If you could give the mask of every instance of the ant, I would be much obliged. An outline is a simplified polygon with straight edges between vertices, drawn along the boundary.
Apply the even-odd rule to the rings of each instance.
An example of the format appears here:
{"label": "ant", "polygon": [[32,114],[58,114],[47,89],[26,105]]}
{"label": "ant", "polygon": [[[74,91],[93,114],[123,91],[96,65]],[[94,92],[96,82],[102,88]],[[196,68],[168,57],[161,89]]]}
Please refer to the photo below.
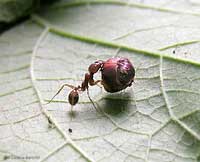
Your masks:
{"label": "ant", "polygon": [[[94,62],[88,68],[88,73],[86,73],[81,85],[75,86],[68,84],[67,83],[62,85],[61,87],[48,103],[50,103],[61,91],[66,86],[72,89],[70,93],[69,92],[68,100],[72,107],[78,103],[79,97],[79,93],[84,91],[87,90],[87,94],[89,99],[95,108],[97,110],[95,105],[90,97],[89,92],[89,85],[92,86],[96,85],[99,83],[101,83],[106,91],[112,93],[118,92],[131,86],[134,81],[135,74],[135,70],[132,64],[129,60],[129,59],[122,57],[114,57],[112,58],[111,58],[106,61],[99,60]],[[102,80],[94,80],[94,74],[98,72],[99,71],[100,71],[102,76]]]}

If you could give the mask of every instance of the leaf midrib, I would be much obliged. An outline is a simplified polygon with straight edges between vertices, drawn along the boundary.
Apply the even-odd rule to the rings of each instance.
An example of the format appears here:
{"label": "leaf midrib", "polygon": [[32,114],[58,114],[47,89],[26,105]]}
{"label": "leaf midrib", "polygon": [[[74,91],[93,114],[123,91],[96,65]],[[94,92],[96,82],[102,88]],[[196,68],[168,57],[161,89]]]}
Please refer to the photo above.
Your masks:
{"label": "leaf midrib", "polygon": [[178,62],[185,63],[200,67],[200,62],[189,60],[181,58],[177,58],[177,57],[158,52],[135,48],[124,45],[123,45],[116,43],[109,42],[104,40],[96,39],[89,37],[84,36],[82,35],[78,35],[73,33],[67,32],[60,28],[54,25],[53,25],[49,22],[38,15],[37,14],[33,14],[31,17],[34,22],[43,27],[48,28],[49,28],[49,32],[59,35],[63,37],[71,38],[77,40],[90,43],[94,43],[105,46],[114,48],[118,48],[122,50],[128,51],[135,52],[138,54],[141,54],[154,57],[158,57],[157,58],[161,56],[165,59],[166,59]]}

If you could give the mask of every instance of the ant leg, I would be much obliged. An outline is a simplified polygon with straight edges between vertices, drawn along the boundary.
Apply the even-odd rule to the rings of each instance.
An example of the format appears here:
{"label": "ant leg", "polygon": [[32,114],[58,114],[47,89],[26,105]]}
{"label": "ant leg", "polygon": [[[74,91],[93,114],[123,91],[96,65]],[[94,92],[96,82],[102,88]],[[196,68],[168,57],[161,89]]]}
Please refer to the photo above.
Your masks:
{"label": "ant leg", "polygon": [[101,89],[102,87],[97,83],[101,83],[103,81],[101,80],[96,80],[95,82],[92,78],[92,80],[89,80],[90,87],[91,86],[92,86],[96,85],[100,87]]}
{"label": "ant leg", "polygon": [[103,84],[102,80],[98,80],[94,82],[94,85],[97,85],[100,89],[101,87],[101,91],[102,93]]}
{"label": "ant leg", "polygon": [[87,88],[87,94],[90,101],[97,112],[99,112],[99,111],[96,106],[92,99],[91,98],[89,94],[89,90]]}
{"label": "ant leg", "polygon": [[48,104],[60,93],[62,89],[66,86],[73,89],[76,88],[72,85],[68,84],[63,84],[59,90],[57,92],[51,99],[50,101],[45,104]]}
{"label": "ant leg", "polygon": [[94,85],[96,85],[100,88],[102,89],[103,87],[102,80],[97,80],[98,82]]}

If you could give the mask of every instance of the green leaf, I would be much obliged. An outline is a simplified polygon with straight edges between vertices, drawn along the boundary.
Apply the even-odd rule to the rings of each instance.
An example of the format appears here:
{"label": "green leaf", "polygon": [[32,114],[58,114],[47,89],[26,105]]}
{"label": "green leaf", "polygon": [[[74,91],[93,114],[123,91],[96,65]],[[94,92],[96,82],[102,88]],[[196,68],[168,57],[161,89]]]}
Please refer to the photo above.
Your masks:
{"label": "green leaf", "polygon": [[[199,48],[200,23],[198,10],[199,6],[198,2],[170,2],[151,4],[147,2],[139,3],[132,1],[66,1],[62,0],[34,15],[27,21],[2,34],[0,38],[0,135],[0,161],[13,159],[9,161],[44,161],[75,162],[90,161],[107,162],[111,161],[152,162],[200,162],[200,156],[200,89],[200,58],[197,52]],[[67,99],[70,89],[64,89],[50,104],[46,104],[52,97],[63,83],[76,85],[80,84],[90,64],[99,59],[104,60],[116,56],[121,56],[129,58],[136,68],[135,84],[131,87],[118,93],[110,94],[103,89],[97,86],[89,88],[90,95],[100,112],[96,111],[87,96],[86,92],[80,94],[80,101],[73,109],[73,115]],[[102,74],[98,73],[96,79],[100,78]],[[71,127],[72,132],[68,131]]]}

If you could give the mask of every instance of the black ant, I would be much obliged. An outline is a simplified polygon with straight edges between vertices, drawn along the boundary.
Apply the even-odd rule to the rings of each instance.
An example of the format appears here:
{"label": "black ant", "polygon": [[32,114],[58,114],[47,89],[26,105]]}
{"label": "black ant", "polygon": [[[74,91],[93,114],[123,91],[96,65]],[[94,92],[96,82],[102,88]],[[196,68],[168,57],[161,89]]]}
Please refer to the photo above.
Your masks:
{"label": "black ant", "polygon": [[[95,108],[96,110],[96,108],[92,100],[89,95],[89,85],[92,86],[96,85],[99,83],[103,86],[106,91],[112,93],[120,91],[127,88],[131,86],[134,81],[135,74],[135,70],[132,64],[129,60],[129,59],[121,57],[114,57],[116,58],[111,58],[106,61],[98,60],[91,64],[88,69],[89,73],[85,73],[85,77],[81,85],[75,86],[68,84],[63,84],[61,87],[48,103],[49,103],[60,93],[62,89],[66,86],[72,89],[70,93],[69,94],[68,99],[69,103],[73,106],[77,104],[79,99],[79,92],[83,92],[83,91],[87,90],[88,97],[92,103]],[[98,72],[99,71],[100,71],[102,75],[102,80],[94,80],[94,74]]]}

